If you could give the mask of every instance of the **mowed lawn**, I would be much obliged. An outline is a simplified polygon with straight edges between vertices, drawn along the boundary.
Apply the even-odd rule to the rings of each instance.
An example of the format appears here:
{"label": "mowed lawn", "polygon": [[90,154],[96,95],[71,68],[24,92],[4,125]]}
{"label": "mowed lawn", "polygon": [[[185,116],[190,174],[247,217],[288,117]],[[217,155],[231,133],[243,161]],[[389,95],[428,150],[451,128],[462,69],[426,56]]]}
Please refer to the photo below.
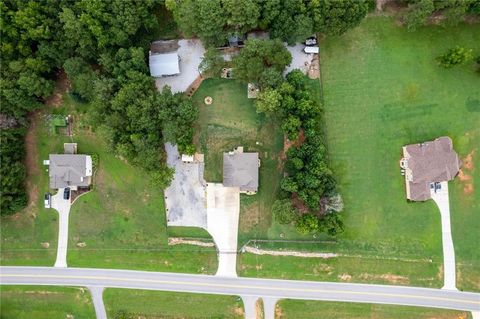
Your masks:
{"label": "mowed lawn", "polygon": [[422,142],[446,135],[452,138],[456,149],[465,163],[469,154],[472,163],[462,170],[468,176],[464,182],[457,178],[450,186],[453,236],[457,260],[457,287],[464,290],[480,290],[480,251],[478,244],[480,237],[480,190],[478,184],[480,159],[480,75],[475,72],[474,62],[448,70],[438,67],[435,58],[456,45],[474,49],[476,55],[480,55],[480,33],[477,25],[471,26],[463,25],[455,28],[427,27],[411,33],[396,25],[392,18],[377,17],[365,19],[361,26],[340,37],[328,37],[321,42],[321,65],[323,80],[325,119],[330,161],[345,203],[344,219],[346,231],[333,241],[310,244],[283,245],[284,249],[309,250],[340,253],[342,257],[332,259],[279,257],[242,254],[240,258],[240,274],[251,276],[385,283],[439,287],[443,286],[443,268],[440,215],[433,201],[422,203],[407,203],[405,196],[404,180],[400,173],[401,147],[406,144]]}
{"label": "mowed lawn", "polygon": [[[51,112],[74,115],[74,134],[73,141],[78,143],[78,153],[98,155],[99,164],[94,177],[93,190],[77,199],[71,207],[69,225],[69,242],[67,261],[69,266],[135,269],[180,272],[213,273],[217,267],[216,250],[209,248],[182,245],[168,246],[163,190],[152,187],[146,174],[115,156],[100,136],[92,132],[85,125],[85,112],[89,106],[76,103],[66,94],[63,105],[59,109],[45,110],[44,114]],[[58,229],[57,214],[53,209],[44,210],[43,205],[43,195],[48,189],[48,176],[42,163],[43,159],[47,159],[49,153],[63,153],[63,142],[72,141],[67,136],[59,134],[51,134],[42,116],[37,124],[36,138],[39,155],[36,169],[39,173],[32,182],[39,197],[36,204],[12,217],[2,220],[2,265],[39,265],[52,266],[55,260]],[[49,243],[49,248],[43,248],[42,243]]]}
{"label": "mowed lawn", "polygon": [[440,319],[467,319],[472,317],[469,312],[429,308],[403,306],[368,304],[354,303],[328,302],[297,300],[282,300],[277,304],[276,315],[276,319],[288,319],[292,318],[313,319],[319,318],[320,313],[322,319],[335,319],[339,318],[360,319],[386,318],[391,319],[402,319],[406,318],[427,319],[433,318]]}
{"label": "mowed lawn", "polygon": [[[323,42],[321,59],[326,113],[326,126],[330,159],[339,182],[340,190],[344,197],[346,232],[339,239],[356,247],[359,243],[381,255],[393,255],[400,257],[428,258],[441,263],[442,257],[440,214],[433,201],[422,203],[408,203],[405,199],[404,179],[400,174],[399,163],[402,145],[430,140],[443,135],[451,136],[455,148],[463,159],[472,152],[474,165],[480,165],[478,150],[480,143],[480,75],[474,72],[473,63],[448,70],[438,67],[434,59],[450,48],[458,45],[473,49],[480,55],[480,33],[477,25],[452,28],[429,27],[410,33],[398,26],[389,18],[368,18],[362,25],[340,38],[328,38]],[[480,290],[480,250],[477,243],[480,238],[480,190],[472,180],[473,191],[463,192],[464,183],[458,177],[452,185],[451,207],[454,241],[458,266],[458,287],[467,290]],[[477,171],[474,179],[479,180]]]}
{"label": "mowed lawn", "polygon": [[2,319],[29,319],[33,318],[40,319],[63,319],[67,318],[84,319],[94,318],[95,314],[89,290],[85,288],[52,287],[48,286],[1,286],[0,292],[1,316]]}
{"label": "mowed lawn", "polygon": [[[281,158],[283,147],[283,134],[276,123],[262,114],[257,113],[252,99],[247,98],[247,85],[234,80],[216,79],[207,79],[201,85],[193,97],[194,104],[199,107],[200,111],[195,142],[200,152],[205,153],[205,178],[207,182],[222,182],[223,176],[223,153],[233,150],[236,146],[243,146],[245,152],[258,152],[261,162],[261,166],[259,170],[259,192],[255,195],[241,195],[241,204],[239,242],[245,241],[251,238],[264,237],[272,222],[270,208],[276,197],[281,177]],[[212,97],[213,101],[212,105],[206,105],[203,100],[208,96]]]}
{"label": "mowed lawn", "polygon": [[116,289],[106,289],[104,292],[104,301],[108,317],[113,318],[181,318],[185,319],[196,318],[240,319],[244,317],[243,303],[239,297],[232,296],[181,293],[140,290]]}

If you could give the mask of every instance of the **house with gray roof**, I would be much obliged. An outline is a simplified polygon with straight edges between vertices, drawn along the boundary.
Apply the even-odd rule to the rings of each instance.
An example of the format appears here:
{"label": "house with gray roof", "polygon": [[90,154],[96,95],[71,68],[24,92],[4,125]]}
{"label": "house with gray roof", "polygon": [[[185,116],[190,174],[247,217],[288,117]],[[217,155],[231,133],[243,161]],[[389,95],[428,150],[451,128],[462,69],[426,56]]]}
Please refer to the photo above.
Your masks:
{"label": "house with gray roof", "polygon": [[226,187],[238,187],[241,193],[254,194],[257,192],[259,183],[259,172],[258,174],[260,163],[258,153],[250,152],[243,152],[243,147],[238,147],[233,151],[223,154],[223,185]]}
{"label": "house with gray roof", "polygon": [[50,188],[55,189],[70,187],[74,189],[78,187],[86,187],[91,184],[92,170],[92,160],[91,156],[78,154],[50,154],[48,163],[49,165],[49,184]]}
{"label": "house with gray roof", "polygon": [[431,189],[434,189],[436,183],[453,180],[459,172],[461,162],[457,154],[453,149],[453,145],[452,140],[448,137],[440,137],[435,140],[416,144],[407,145],[403,147],[403,157],[400,162],[400,165],[405,171],[406,193],[407,199],[414,201],[424,201],[431,198]]}

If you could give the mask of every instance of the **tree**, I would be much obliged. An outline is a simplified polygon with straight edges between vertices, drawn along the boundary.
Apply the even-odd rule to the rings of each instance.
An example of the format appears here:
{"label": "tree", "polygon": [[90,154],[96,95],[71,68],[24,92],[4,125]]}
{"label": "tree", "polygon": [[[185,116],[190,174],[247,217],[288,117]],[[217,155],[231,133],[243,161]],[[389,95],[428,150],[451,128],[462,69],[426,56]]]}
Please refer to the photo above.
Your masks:
{"label": "tree", "polygon": [[305,214],[301,216],[296,220],[296,224],[295,226],[297,231],[302,234],[309,234],[317,232],[319,229],[319,223],[318,219],[315,215],[311,214]]}
{"label": "tree", "polygon": [[225,65],[225,62],[223,58],[215,48],[209,48],[205,53],[199,66],[199,70],[202,75],[209,77],[218,77],[222,70]]}
{"label": "tree", "polygon": [[271,113],[275,112],[281,103],[281,96],[279,92],[273,89],[267,88],[266,90],[260,91],[255,102],[257,113]]}
{"label": "tree", "polygon": [[419,27],[425,24],[428,17],[434,12],[434,7],[433,0],[421,0],[409,8],[409,10],[405,16],[404,20],[408,30],[411,31],[415,31]]}
{"label": "tree", "polygon": [[283,73],[273,68],[266,68],[262,73],[259,82],[260,88],[263,89],[269,88],[276,89],[284,82]]}
{"label": "tree", "polygon": [[199,36],[206,46],[221,45],[225,43],[227,36],[224,30],[224,25],[226,24],[225,13],[220,0],[195,0],[196,8],[196,14],[190,18],[196,19],[196,34]]}
{"label": "tree", "polygon": [[289,224],[294,221],[295,221],[297,217],[297,213],[295,209],[293,208],[290,200],[288,199],[284,199],[282,200],[276,200],[273,204],[271,209],[272,213],[275,218],[276,221],[281,224]]}
{"label": "tree", "polygon": [[226,24],[232,29],[234,33],[238,34],[242,34],[255,28],[258,24],[258,19],[260,15],[260,9],[257,1],[251,0],[222,0],[223,8],[225,11],[226,17]]}
{"label": "tree", "polygon": [[369,9],[369,2],[366,0],[345,0],[341,1],[331,0],[312,0],[309,5],[313,16],[314,27],[315,31],[322,32],[329,35],[340,35],[346,32],[346,31],[359,25],[360,23],[366,15]]}
{"label": "tree", "polygon": [[340,233],[344,232],[344,224],[341,215],[337,213],[329,213],[319,220],[319,228],[326,231],[330,236],[335,236]]}
{"label": "tree", "polygon": [[456,47],[448,50],[445,54],[438,57],[437,60],[440,66],[446,68],[450,68],[454,66],[463,64],[472,59],[473,55],[473,49],[466,49],[462,47],[456,46]]}
{"label": "tree", "polygon": [[284,68],[291,63],[292,57],[281,41],[277,40],[260,40],[255,39],[251,40],[247,40],[244,47],[237,56],[233,57],[233,63],[235,70],[235,77],[243,81],[258,83],[262,77],[264,71],[270,68],[275,70],[278,72],[283,72]]}
{"label": "tree", "polygon": [[281,182],[281,189],[286,191],[292,193],[296,192],[298,190],[298,186],[294,179],[292,177],[286,176],[288,177],[284,177]]}
{"label": "tree", "polygon": [[0,171],[2,178],[1,177],[0,200],[0,209],[1,215],[9,215],[15,213],[26,205],[27,201],[27,196],[23,185],[26,174],[25,168],[22,162],[25,152],[23,139],[25,135],[25,129],[21,128],[12,128],[8,129],[0,129],[0,154],[1,162]]}
{"label": "tree", "polygon": [[293,141],[297,139],[299,134],[299,130],[301,127],[301,120],[297,117],[293,115],[290,115],[284,119],[281,126],[287,135],[288,139]]}
{"label": "tree", "polygon": [[[299,0],[283,0],[277,15],[273,19],[273,15],[266,14],[271,23],[270,28],[272,38],[278,38],[286,42],[290,45],[306,40],[304,39],[313,33],[313,22],[307,11],[308,11],[303,1]],[[273,4],[267,2],[268,4],[273,6]],[[277,13],[276,9],[273,13]]]}

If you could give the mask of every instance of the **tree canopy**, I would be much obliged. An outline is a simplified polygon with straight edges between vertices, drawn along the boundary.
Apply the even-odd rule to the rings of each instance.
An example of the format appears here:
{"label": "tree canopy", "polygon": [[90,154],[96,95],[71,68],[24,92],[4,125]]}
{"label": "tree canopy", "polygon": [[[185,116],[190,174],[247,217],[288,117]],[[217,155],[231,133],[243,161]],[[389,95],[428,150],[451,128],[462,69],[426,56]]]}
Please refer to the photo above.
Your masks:
{"label": "tree canopy", "polygon": [[259,83],[265,73],[264,72],[269,69],[282,73],[286,66],[290,64],[292,59],[291,55],[280,40],[263,40],[254,39],[246,41],[244,48],[233,58],[234,73],[235,77],[246,82],[252,82]]}
{"label": "tree canopy", "polygon": [[277,38],[290,44],[303,41],[314,33],[319,32],[331,35],[339,35],[358,25],[371,7],[371,0],[347,0],[343,1],[329,0],[264,0],[260,1],[250,0],[184,0],[180,1],[166,0],[166,7],[172,11],[179,27],[185,35],[190,36],[196,35],[201,38],[203,42],[209,46],[220,46],[226,44],[229,35],[242,35],[246,32],[259,28],[269,31],[272,39]]}

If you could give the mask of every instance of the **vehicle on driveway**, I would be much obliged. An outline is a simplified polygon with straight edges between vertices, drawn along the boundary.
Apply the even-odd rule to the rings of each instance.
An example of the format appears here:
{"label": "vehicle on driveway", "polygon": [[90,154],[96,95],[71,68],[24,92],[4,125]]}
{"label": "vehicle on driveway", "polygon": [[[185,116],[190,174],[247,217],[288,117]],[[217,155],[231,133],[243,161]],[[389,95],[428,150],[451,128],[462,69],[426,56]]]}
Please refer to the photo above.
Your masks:
{"label": "vehicle on driveway", "polygon": [[64,193],[63,197],[65,200],[69,200],[70,198],[70,188],[68,187],[64,189]]}
{"label": "vehicle on driveway", "polygon": [[50,193],[46,193],[44,197],[44,207],[47,208],[51,208],[51,195]]}

